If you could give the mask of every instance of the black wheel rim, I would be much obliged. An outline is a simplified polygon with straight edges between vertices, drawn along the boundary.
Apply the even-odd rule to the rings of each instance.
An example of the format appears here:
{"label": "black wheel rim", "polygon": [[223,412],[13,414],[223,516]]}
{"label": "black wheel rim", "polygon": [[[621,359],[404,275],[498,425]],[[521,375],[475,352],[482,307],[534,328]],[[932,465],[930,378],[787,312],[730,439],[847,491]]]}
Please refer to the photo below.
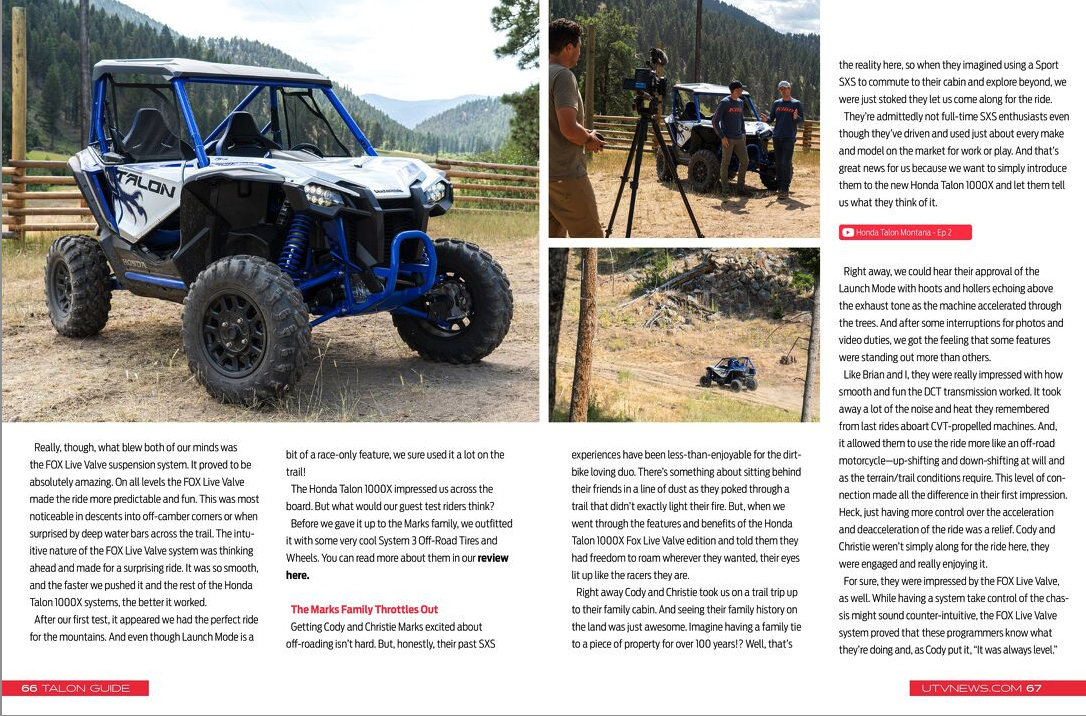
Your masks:
{"label": "black wheel rim", "polygon": [[474,315],[473,298],[467,283],[460,275],[454,272],[447,272],[438,276],[435,287],[423,297],[424,309],[429,315],[438,316],[445,312],[452,317],[445,320],[446,327],[429,320],[421,321],[422,330],[434,337],[443,340],[454,340],[465,334],[471,327]]}
{"label": "black wheel rim", "polygon": [[242,378],[255,371],[264,358],[267,345],[266,325],[262,311],[246,296],[235,293],[221,293],[212,298],[203,314],[202,335],[205,353],[211,364],[221,373],[232,378]]}
{"label": "black wheel rim", "polygon": [[70,269],[65,262],[57,262],[52,269],[50,279],[50,291],[55,308],[61,315],[66,316],[70,313],[72,305],[72,285]]}
{"label": "black wheel rim", "polygon": [[694,183],[698,185],[703,185],[707,180],[708,169],[706,165],[700,162],[697,162],[691,166],[691,177]]}

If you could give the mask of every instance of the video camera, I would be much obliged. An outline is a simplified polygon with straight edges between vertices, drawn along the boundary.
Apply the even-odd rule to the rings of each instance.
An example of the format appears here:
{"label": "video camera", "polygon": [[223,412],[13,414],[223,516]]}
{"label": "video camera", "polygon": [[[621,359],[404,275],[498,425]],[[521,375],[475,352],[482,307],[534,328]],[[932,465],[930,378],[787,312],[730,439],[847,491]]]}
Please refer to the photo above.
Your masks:
{"label": "video camera", "polygon": [[662,68],[668,63],[668,57],[661,48],[650,48],[650,55],[645,67],[635,69],[635,74],[633,78],[624,79],[622,83],[623,89],[661,97],[666,95],[667,89],[666,77]]}

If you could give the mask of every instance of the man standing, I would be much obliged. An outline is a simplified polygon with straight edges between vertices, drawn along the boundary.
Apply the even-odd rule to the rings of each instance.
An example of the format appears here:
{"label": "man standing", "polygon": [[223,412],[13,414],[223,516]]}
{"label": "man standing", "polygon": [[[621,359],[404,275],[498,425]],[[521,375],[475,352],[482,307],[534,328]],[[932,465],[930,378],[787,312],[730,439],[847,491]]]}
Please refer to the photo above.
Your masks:
{"label": "man standing", "polygon": [[739,163],[735,193],[746,194],[745,179],[748,161],[744,115],[745,105],[742,96],[744,85],[738,81],[734,81],[729,84],[730,95],[721,101],[712,118],[712,124],[722,143],[722,151],[720,169],[720,180],[722,192],[727,192],[729,167],[733,153],[738,159]]}
{"label": "man standing", "polygon": [[781,97],[772,104],[769,114],[762,116],[764,120],[774,125],[773,141],[776,165],[776,174],[778,182],[778,200],[784,201],[789,197],[790,185],[793,173],[793,157],[798,128],[805,121],[801,102],[792,97],[790,83],[783,79],[778,85]]}
{"label": "man standing", "polygon": [[562,18],[551,22],[549,28],[549,237],[603,238],[595,196],[587,175],[585,152],[600,152],[605,145],[598,133],[584,128],[584,105],[572,68],[578,63],[581,51],[582,28],[575,22]]}

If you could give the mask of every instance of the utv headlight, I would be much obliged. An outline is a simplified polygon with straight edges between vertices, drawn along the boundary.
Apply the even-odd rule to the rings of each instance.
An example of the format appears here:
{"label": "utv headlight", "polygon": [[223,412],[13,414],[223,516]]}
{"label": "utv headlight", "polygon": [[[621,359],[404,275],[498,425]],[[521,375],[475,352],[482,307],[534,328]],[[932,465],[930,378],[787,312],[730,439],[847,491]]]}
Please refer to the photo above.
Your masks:
{"label": "utv headlight", "polygon": [[304,191],[306,199],[311,205],[323,207],[328,207],[345,204],[342,196],[337,192],[320,185],[311,183],[304,186]]}
{"label": "utv headlight", "polygon": [[445,183],[441,181],[437,181],[433,185],[424,191],[429,204],[437,204],[445,198],[447,193],[447,188]]}

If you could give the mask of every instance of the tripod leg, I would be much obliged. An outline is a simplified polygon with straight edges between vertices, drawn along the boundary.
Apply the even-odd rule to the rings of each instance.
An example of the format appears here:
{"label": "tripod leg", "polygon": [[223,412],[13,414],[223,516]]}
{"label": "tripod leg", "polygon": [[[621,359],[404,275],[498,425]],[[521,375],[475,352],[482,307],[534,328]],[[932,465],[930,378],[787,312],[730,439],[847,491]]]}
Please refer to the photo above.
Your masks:
{"label": "tripod leg", "polygon": [[661,131],[654,116],[652,122],[657,151],[663,151],[666,163],[680,194],[688,215],[694,227],[695,233],[698,238],[704,238],[684,190],[671,154],[666,145]]}
{"label": "tripod leg", "polygon": [[622,194],[629,177],[630,168],[635,154],[636,142],[631,147],[627,157],[621,180],[605,235],[606,238],[610,238],[612,233],[613,227],[621,200]]}
{"label": "tripod leg", "polygon": [[636,159],[633,177],[630,184],[631,194],[625,237],[630,239],[634,215],[645,141],[647,137],[648,116],[642,112],[635,132],[634,145],[633,149],[636,153]]}

